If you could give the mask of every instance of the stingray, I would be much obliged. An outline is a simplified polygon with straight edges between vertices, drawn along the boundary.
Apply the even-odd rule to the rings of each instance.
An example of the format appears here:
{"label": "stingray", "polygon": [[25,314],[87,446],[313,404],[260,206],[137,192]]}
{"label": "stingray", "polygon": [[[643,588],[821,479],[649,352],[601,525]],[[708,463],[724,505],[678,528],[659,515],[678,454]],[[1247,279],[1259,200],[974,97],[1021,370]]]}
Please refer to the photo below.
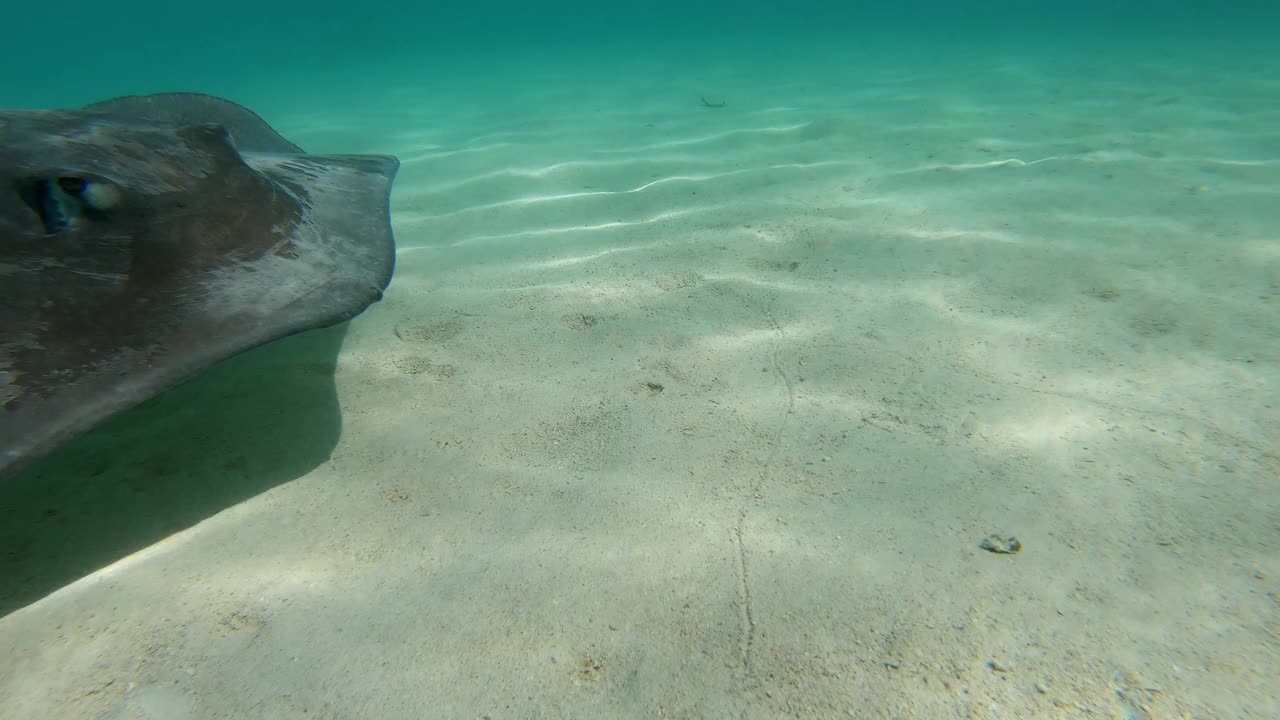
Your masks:
{"label": "stingray", "polygon": [[253,111],[207,94],[172,93],[117,98],[70,111],[0,111],[0,476],[8,475],[101,422],[230,357],[286,336],[347,321],[380,299],[392,276],[395,254],[388,199],[399,161],[390,156],[309,154],[277,133]]}

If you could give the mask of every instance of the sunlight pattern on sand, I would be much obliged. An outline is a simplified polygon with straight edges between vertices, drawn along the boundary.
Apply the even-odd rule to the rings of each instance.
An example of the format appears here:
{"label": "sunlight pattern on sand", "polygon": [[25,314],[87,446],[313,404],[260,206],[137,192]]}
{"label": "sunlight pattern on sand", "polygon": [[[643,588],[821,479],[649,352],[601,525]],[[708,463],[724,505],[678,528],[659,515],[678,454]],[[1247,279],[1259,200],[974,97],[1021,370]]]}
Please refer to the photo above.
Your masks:
{"label": "sunlight pattern on sand", "polygon": [[[1232,55],[1235,42],[1191,52],[1170,34],[1121,43],[1095,23],[1060,42],[1056,26],[1015,28],[968,42],[919,34],[922,17],[820,45],[766,33],[748,46],[719,45],[723,17],[673,53],[673,14],[645,47],[619,47],[620,30],[583,56],[557,60],[590,36],[509,63],[491,44],[468,42],[449,63],[403,57],[314,79],[256,91],[290,137],[318,152],[393,152],[403,161],[391,203],[398,248],[396,277],[382,301],[333,335],[336,370],[296,347],[231,382],[195,383],[149,418],[62,462],[70,480],[41,477],[5,526],[9,614],[0,619],[0,707],[23,718],[490,718],[1280,718],[1276,600],[1280,575],[1280,412],[1280,121],[1275,53]],[[988,534],[1018,537],[1020,552],[999,555],[979,545]],[[108,558],[83,577],[70,571],[88,547]],[[284,401],[267,389],[321,379]]]}

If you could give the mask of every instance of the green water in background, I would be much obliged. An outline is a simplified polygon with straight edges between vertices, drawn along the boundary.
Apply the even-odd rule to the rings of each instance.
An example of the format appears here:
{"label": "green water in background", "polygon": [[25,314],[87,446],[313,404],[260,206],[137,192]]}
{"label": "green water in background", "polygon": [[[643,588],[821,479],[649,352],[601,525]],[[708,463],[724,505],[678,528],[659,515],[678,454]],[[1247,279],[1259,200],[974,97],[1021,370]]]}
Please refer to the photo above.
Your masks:
{"label": "green water in background", "polygon": [[127,3],[14,3],[3,10],[5,41],[0,47],[0,106],[12,108],[72,106],[119,94],[182,90],[222,94],[258,107],[306,95],[308,103],[323,103],[324,91],[361,87],[374,97],[382,73],[470,84],[529,65],[558,64],[587,71],[622,67],[639,57],[735,64],[745,72],[797,56],[818,55],[809,71],[821,76],[821,52],[855,47],[901,56],[903,63],[945,63],[949,53],[1035,55],[1097,53],[1125,63],[1134,55],[1182,58],[1191,65],[1236,56],[1231,72],[1247,72],[1249,58],[1270,57],[1280,23],[1280,4],[1272,2],[986,2],[677,2],[620,3],[551,2],[409,3],[369,0],[362,2],[255,2],[183,3],[137,0]]}

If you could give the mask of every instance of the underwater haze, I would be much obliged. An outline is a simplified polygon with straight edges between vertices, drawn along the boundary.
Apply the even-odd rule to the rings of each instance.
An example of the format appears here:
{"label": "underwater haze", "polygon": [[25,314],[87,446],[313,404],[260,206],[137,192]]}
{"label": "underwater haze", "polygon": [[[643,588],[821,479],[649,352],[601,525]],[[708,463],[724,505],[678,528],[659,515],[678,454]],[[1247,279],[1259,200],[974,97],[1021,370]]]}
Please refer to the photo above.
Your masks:
{"label": "underwater haze", "polygon": [[[1228,2],[1108,2],[1032,3],[1018,2],[948,3],[908,0],[899,3],[741,2],[592,4],[581,2],[424,4],[418,7],[391,1],[294,3],[270,2],[206,5],[138,0],[124,7],[110,3],[78,3],[74,8],[25,2],[5,12],[9,38],[2,49],[4,88],[9,107],[76,102],[108,93],[132,93],[197,88],[207,92],[276,93],[360,85],[378,86],[370,67],[439,84],[496,68],[550,64],[596,67],[638,60],[669,61],[678,78],[681,59],[730,63],[742,74],[818,50],[891,49],[894,63],[927,64],[941,60],[935,53],[1042,55],[1108,53],[1097,61],[1132,62],[1147,53],[1179,56],[1190,68],[1228,56],[1269,55],[1280,10],[1264,0]],[[830,68],[816,63],[807,68],[817,77]]]}
{"label": "underwater haze", "polygon": [[7,7],[0,56],[0,109],[75,108],[120,95],[190,90],[242,103],[309,153],[391,153],[402,162],[390,200],[398,266],[383,299],[345,325],[289,337],[236,357],[110,420],[0,484],[0,711],[5,718],[1074,718],[1280,718],[1280,5],[1266,2],[530,3],[181,3],[144,1]]}

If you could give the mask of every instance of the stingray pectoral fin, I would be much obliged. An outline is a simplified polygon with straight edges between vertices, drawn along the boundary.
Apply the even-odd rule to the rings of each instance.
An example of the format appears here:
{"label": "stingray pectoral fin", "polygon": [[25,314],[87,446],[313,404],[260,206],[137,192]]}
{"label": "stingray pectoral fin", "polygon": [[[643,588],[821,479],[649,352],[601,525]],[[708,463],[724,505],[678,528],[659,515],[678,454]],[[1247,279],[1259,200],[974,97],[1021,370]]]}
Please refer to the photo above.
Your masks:
{"label": "stingray pectoral fin", "polygon": [[99,422],[224,359],[278,338],[350,319],[378,300],[392,277],[395,253],[388,198],[398,162],[386,156],[326,156],[305,154],[249,110],[212,96],[179,93],[115,99],[78,111],[0,111],[0,399],[0,475],[6,475]]}

